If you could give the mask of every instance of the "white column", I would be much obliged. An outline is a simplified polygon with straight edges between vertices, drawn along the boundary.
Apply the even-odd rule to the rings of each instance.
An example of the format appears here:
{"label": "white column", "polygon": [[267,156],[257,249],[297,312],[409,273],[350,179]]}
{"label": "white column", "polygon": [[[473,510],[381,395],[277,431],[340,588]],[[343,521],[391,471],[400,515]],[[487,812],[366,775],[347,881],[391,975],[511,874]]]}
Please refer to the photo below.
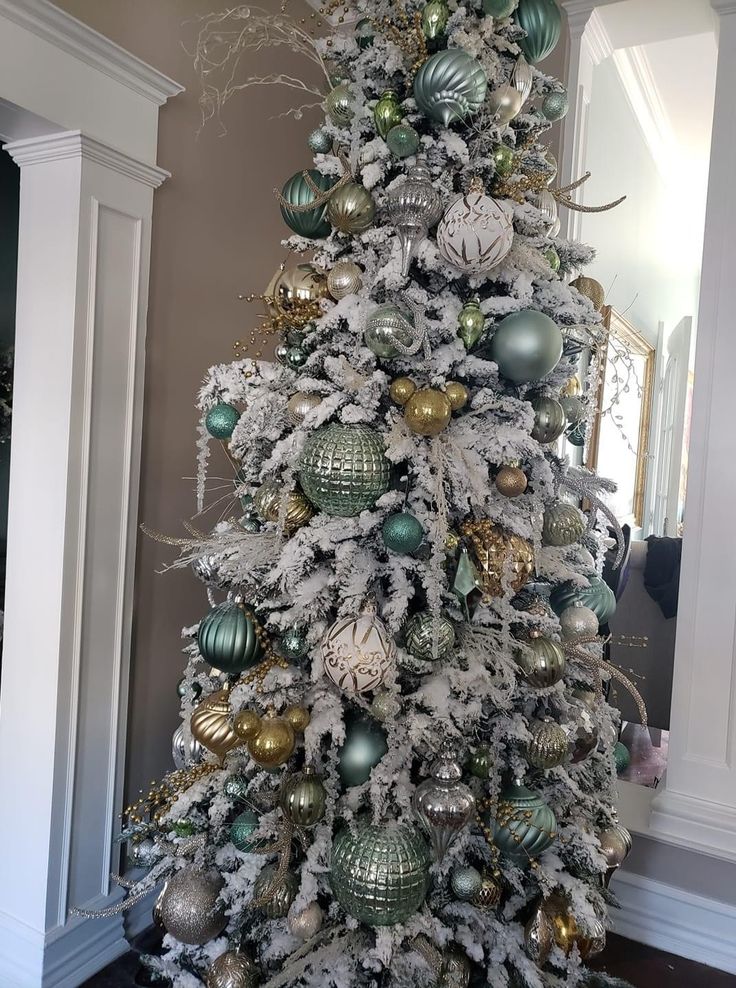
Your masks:
{"label": "white column", "polygon": [[71,906],[100,908],[116,898],[108,874],[119,867],[113,835],[122,792],[144,361],[144,343],[153,190],[168,174],[74,131],[8,144],[5,148],[21,168],[20,234],[6,605],[0,727],[0,873],[0,984],[20,988],[72,988],[126,949],[121,918],[96,921],[69,918]]}
{"label": "white column", "polygon": [[651,825],[654,834],[717,856],[736,860],[736,601],[734,504],[736,499],[736,461],[733,436],[734,372],[736,365],[736,335],[734,328],[733,276],[736,269],[736,200],[733,187],[736,159],[736,0],[711,0],[720,20],[718,68],[698,324],[687,505],[681,576],[668,768],[665,791],[655,799]]}

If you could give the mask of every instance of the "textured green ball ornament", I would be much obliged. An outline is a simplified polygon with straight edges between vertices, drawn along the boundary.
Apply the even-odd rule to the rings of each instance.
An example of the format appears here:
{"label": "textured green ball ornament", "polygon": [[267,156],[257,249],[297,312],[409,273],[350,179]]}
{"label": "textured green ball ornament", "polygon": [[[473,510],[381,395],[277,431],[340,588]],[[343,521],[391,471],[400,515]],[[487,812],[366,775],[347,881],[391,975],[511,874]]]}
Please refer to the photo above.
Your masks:
{"label": "textured green ball ornament", "polygon": [[326,791],[321,778],[310,768],[306,768],[303,772],[289,778],[284,784],[281,796],[281,806],[287,817],[296,825],[310,830],[324,817],[327,799]]}
{"label": "textured green ball ornament", "polygon": [[544,252],[544,256],[554,273],[558,273],[561,265],[561,261],[558,253],[556,249],[551,247]]}
{"label": "textured green ball ornament", "polygon": [[423,33],[428,40],[435,40],[443,35],[447,26],[450,14],[446,0],[430,0],[425,5],[422,11],[421,21]]}
{"label": "textured green ball ornament", "polygon": [[569,101],[567,91],[551,91],[544,99],[542,105],[542,114],[548,121],[553,122],[563,119],[567,115],[569,108]]}
{"label": "textured green ball ornament", "polygon": [[446,127],[456,120],[463,120],[482,106],[487,92],[487,77],[480,63],[463,49],[450,48],[433,54],[419,69],[414,82],[414,94],[419,110],[426,116],[441,123]]}
{"label": "textured green ball ornament", "polygon": [[536,63],[546,58],[555,49],[560,37],[562,20],[560,11],[555,0],[520,0],[515,17],[516,21],[526,32],[526,37],[520,38],[518,43],[529,62]]}
{"label": "textured green ball ornament", "polygon": [[316,129],[308,136],[308,147],[315,153],[320,153],[327,154],[332,150],[333,142],[332,137],[325,131],[321,129]]}
{"label": "textured green ball ornament", "polygon": [[536,310],[523,310],[506,317],[498,324],[491,341],[490,348],[491,359],[498,365],[500,374],[516,384],[527,383],[542,379],[556,367],[562,355],[563,343],[561,332],[551,318]]}
{"label": "textured green ball ornament", "polygon": [[528,788],[519,780],[515,780],[512,784],[504,789],[495,811],[489,810],[484,821],[490,830],[493,843],[500,852],[522,866],[539,856],[553,841],[556,835],[556,821],[552,811],[536,792]]}
{"label": "textured green ball ornament", "polygon": [[450,884],[453,895],[460,901],[470,901],[480,892],[483,880],[480,872],[475,868],[468,866],[453,869],[450,878]]}
{"label": "textured green ball ornament", "polygon": [[363,186],[358,183],[350,181],[339,187],[331,196],[327,208],[327,216],[329,221],[336,230],[346,234],[359,234],[365,232],[372,224],[375,217],[376,205],[372,196]]}
{"label": "textured green ball ornament", "polygon": [[385,90],[377,102],[373,112],[376,129],[379,135],[385,140],[391,129],[400,124],[403,116],[397,93],[392,90]]}
{"label": "textured green ball ornament", "polygon": [[260,821],[258,815],[250,810],[245,810],[237,816],[231,825],[229,834],[230,840],[239,851],[246,853],[254,853],[263,842],[259,839],[253,839],[253,835],[258,829]]}
{"label": "textured green ball ornament", "polygon": [[533,767],[545,770],[561,765],[567,759],[568,751],[568,738],[566,732],[560,725],[548,718],[530,721],[529,728],[531,739],[527,744],[526,755],[527,760]]}
{"label": "textured green ball ornament", "polygon": [[502,19],[510,16],[516,6],[517,0],[482,0],[482,8],[484,13],[498,19]]}
{"label": "textured green ball ornament", "polygon": [[259,634],[260,629],[255,620],[241,601],[228,601],[213,608],[200,623],[197,635],[198,648],[203,659],[222,672],[230,674],[237,674],[253,667],[259,663],[263,656],[263,648]]}
{"label": "textured green ball ornament", "polygon": [[416,551],[422,543],[424,536],[424,531],[423,527],[417,518],[408,512],[400,512],[386,518],[382,527],[382,536],[385,546],[390,550],[397,553],[407,555]]}
{"label": "textured green ball ornament", "polygon": [[391,926],[406,920],[419,910],[424,901],[430,884],[429,867],[431,859],[428,846],[419,832],[405,825],[394,827],[362,824],[355,831],[343,830],[336,837],[333,843],[331,858],[331,884],[333,892],[344,911],[368,926]]}
{"label": "textured green ball ornament", "polygon": [[223,791],[226,797],[234,801],[245,801],[248,797],[248,787],[249,783],[247,777],[240,775],[235,775],[228,778],[225,782],[223,787]]}
{"label": "textured green ball ornament", "polygon": [[205,420],[205,426],[210,435],[214,438],[225,441],[230,439],[240,417],[239,411],[233,406],[227,403],[218,403],[208,411]]}
{"label": "textured green ball ornament", "polygon": [[514,656],[527,682],[532,686],[539,689],[551,687],[561,680],[564,674],[566,665],[565,655],[558,643],[545,636],[538,634],[525,643],[525,649],[517,652]]}
{"label": "textured green ball ornament", "polygon": [[420,142],[420,137],[418,133],[411,125],[405,124],[398,124],[389,131],[385,139],[388,147],[392,154],[397,158],[402,159],[416,154],[419,148]]}
{"label": "textured green ball ornament", "polygon": [[513,172],[515,165],[515,158],[513,150],[505,144],[497,144],[492,151],[492,156],[495,166],[496,174],[501,178],[507,177]]}
{"label": "textured green ball ornament", "polygon": [[466,768],[472,776],[484,781],[489,779],[495,762],[495,758],[491,750],[488,747],[482,746],[475,749],[470,755],[466,764]]}
{"label": "textured green ball ornament", "polygon": [[354,516],[369,508],[388,490],[390,478],[390,466],[385,454],[384,442],[379,433],[366,425],[346,425],[334,423],[321,428],[312,434],[305,444],[301,458],[299,475],[302,489],[310,501],[321,510],[328,514],[344,517]]}
{"label": "textured green ball ornament", "polygon": [[339,126],[346,126],[350,124],[354,116],[353,101],[353,95],[348,82],[339,82],[330,92],[325,101],[326,112],[332,122]]}
{"label": "textured green ball ornament", "polygon": [[284,631],[279,638],[279,650],[282,655],[289,660],[296,661],[303,658],[308,654],[309,646],[304,632],[301,628],[294,626]]}
{"label": "textured green ball ornament", "polygon": [[560,402],[550,396],[542,395],[533,395],[530,400],[535,413],[535,420],[531,435],[533,439],[542,444],[549,444],[556,441],[563,433],[566,422],[565,416]]}
{"label": "textured green ball ornament", "polygon": [[480,308],[480,302],[479,298],[474,298],[465,303],[458,317],[458,335],[467,349],[470,350],[478,341],[482,335],[485,327],[485,317]]}
{"label": "textured green ball ornament", "polygon": [[[437,616],[427,612],[420,612],[412,617],[407,624],[405,630],[405,644],[408,651],[416,658],[427,661],[441,660],[449,654],[455,643],[455,631],[454,626],[450,620],[442,616]],[[435,657],[435,641],[437,650]]]}
{"label": "textured green ball ornament", "polygon": [[[319,239],[326,237],[330,232],[330,225],[327,219],[327,202],[314,208],[303,211],[293,210],[284,205],[280,206],[282,216],[286,224],[295,233],[306,238]],[[303,172],[298,172],[283,186],[282,195],[287,203],[294,206],[305,206],[314,201],[316,195],[307,183]],[[314,184],[321,192],[326,192],[334,185],[335,180],[322,174],[315,169],[310,169],[307,173]]]}
{"label": "textured green ball ornament", "polygon": [[363,716],[354,716],[346,721],[346,736],[339,753],[338,770],[342,784],[347,788],[361,785],[369,779],[372,770],[381,760],[388,750],[386,734],[382,727],[371,718]]}
{"label": "textured green ball ornament", "polygon": [[[299,889],[299,881],[293,873],[287,872],[284,877],[277,892],[266,904],[260,907],[268,919],[277,919],[285,917],[295,899]],[[276,877],[278,865],[269,864],[262,869],[254,886],[254,898],[259,898],[268,892]]]}
{"label": "textured green ball ornament", "polygon": [[550,596],[550,603],[558,618],[563,611],[577,603],[589,608],[594,611],[601,625],[608,623],[615,613],[616,607],[616,601],[614,593],[599,576],[588,576],[589,587],[581,587],[569,582],[560,585],[555,588]]}
{"label": "textured green ball ornament", "polygon": [[615,744],[614,753],[614,759],[617,772],[619,775],[626,770],[631,764],[631,755],[629,750],[623,742],[619,741]]}
{"label": "textured green ball ornament", "polygon": [[546,507],[543,520],[542,541],[544,546],[562,547],[574,544],[581,539],[586,529],[586,519],[580,510],[574,506],[563,502],[557,502]]}

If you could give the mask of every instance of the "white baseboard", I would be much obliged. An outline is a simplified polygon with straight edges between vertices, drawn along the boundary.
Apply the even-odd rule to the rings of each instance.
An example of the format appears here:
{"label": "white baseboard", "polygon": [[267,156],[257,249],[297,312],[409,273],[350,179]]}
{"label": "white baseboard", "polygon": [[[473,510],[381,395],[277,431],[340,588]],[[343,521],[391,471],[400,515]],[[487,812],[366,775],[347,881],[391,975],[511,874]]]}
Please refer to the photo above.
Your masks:
{"label": "white baseboard", "polygon": [[621,910],[611,910],[611,918],[614,931],[630,939],[701,963],[736,975],[736,906],[719,902],[634,874],[619,871],[612,883],[611,888],[621,904]]}

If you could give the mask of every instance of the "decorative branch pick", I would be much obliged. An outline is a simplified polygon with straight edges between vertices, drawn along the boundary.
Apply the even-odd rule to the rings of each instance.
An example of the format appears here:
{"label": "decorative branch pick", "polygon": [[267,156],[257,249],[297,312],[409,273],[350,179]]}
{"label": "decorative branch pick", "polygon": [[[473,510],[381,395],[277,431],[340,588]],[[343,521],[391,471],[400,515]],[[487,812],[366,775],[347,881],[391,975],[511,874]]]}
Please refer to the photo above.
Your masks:
{"label": "decorative branch pick", "polygon": [[570,193],[579,188],[591,177],[591,172],[586,172],[582,177],[568,185],[551,191],[551,193],[558,203],[573,211],[584,213],[597,213],[607,211],[616,207],[625,201],[627,197],[625,195],[614,201],[600,206],[588,206],[577,203],[570,197]]}
{"label": "decorative branch pick", "polygon": [[562,648],[566,657],[585,665],[597,672],[605,672],[627,690],[636,704],[643,726],[648,727],[648,717],[645,703],[637,688],[631,680],[614,665],[601,658],[590,654],[582,646],[593,644],[601,647],[610,641],[610,636],[605,639],[599,636],[590,636],[577,639],[572,642],[562,642]]}

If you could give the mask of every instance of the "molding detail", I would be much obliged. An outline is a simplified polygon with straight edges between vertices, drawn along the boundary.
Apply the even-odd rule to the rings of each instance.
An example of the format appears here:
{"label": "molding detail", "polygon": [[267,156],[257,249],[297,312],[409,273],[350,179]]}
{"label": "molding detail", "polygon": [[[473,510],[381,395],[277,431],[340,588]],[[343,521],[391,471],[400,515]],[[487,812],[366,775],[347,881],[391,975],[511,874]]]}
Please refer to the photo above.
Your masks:
{"label": "molding detail", "polygon": [[614,49],[603,20],[597,8],[590,15],[583,34],[583,42],[586,46],[591,59],[594,65],[598,65],[613,54]]}
{"label": "molding detail", "polygon": [[123,152],[102,143],[77,131],[69,131],[10,143],[3,147],[20,167],[64,159],[80,157],[96,163],[153,188],[158,188],[171,174],[164,169],[140,161]]}
{"label": "molding detail", "polygon": [[718,15],[722,16],[736,13],[736,4],[735,0],[710,0],[711,6]]}
{"label": "molding detail", "polygon": [[100,71],[158,106],[162,105],[170,98],[183,91],[184,87],[151,67],[92,29],[46,0],[0,0],[0,16],[15,23],[70,55]]}
{"label": "molding detail", "polygon": [[651,69],[645,50],[639,46],[626,49],[620,49],[613,52],[613,61],[625,92],[656,166],[665,180],[671,179],[673,155],[672,149],[676,146],[673,129]]}
{"label": "molding detail", "polygon": [[736,862],[736,808],[714,803],[701,798],[665,790],[656,796],[653,802],[648,836],[673,844],[695,850],[699,853]]}

